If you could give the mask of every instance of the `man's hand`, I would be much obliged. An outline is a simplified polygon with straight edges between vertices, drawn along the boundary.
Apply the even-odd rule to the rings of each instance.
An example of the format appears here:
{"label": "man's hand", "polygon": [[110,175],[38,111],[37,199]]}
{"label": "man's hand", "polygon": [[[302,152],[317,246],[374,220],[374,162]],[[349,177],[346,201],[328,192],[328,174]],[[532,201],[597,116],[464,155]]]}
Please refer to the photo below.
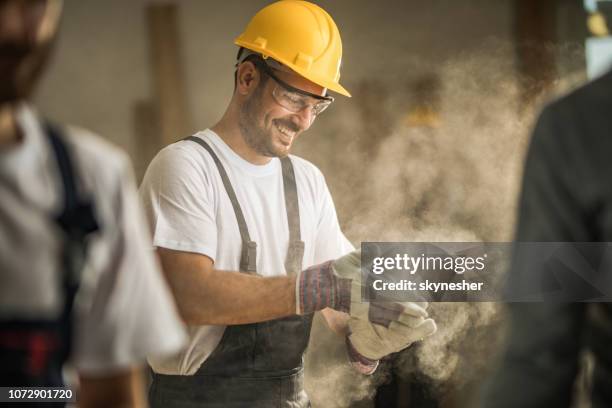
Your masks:
{"label": "man's hand", "polygon": [[359,307],[353,308],[352,302],[360,302],[361,289],[360,282],[360,251],[354,251],[336,260],[313,266],[299,273],[296,282],[296,306],[297,314],[308,314],[328,307],[333,309],[353,315]]}
{"label": "man's hand", "polygon": [[362,302],[361,295],[362,290],[361,273],[361,250],[356,250],[336,260],[313,266],[300,273],[296,281],[296,304],[297,314],[306,314],[326,308],[330,308],[348,314],[353,318],[359,319],[387,327],[393,322],[412,316],[427,317],[426,303]]}
{"label": "man's hand", "polygon": [[434,320],[428,317],[426,310],[427,302],[405,302],[397,304],[389,304],[381,303],[378,307],[382,309],[389,308],[395,310],[399,304],[404,308],[396,320],[391,320],[387,325],[375,324],[367,320],[352,317],[349,322],[350,334],[347,339],[347,345],[349,349],[349,355],[352,361],[357,362],[363,365],[375,368],[377,361],[388,354],[401,351],[413,343],[431,335],[437,330]]}

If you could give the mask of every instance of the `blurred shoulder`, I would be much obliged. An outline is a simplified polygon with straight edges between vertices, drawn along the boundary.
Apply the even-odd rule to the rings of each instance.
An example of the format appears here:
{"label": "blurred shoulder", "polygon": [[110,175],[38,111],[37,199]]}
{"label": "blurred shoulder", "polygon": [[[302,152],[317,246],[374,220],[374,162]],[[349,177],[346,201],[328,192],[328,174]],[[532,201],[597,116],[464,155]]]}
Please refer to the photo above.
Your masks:
{"label": "blurred shoulder", "polygon": [[575,116],[604,120],[612,120],[612,115],[608,115],[612,107],[612,80],[612,71],[611,71],[573,90],[567,94],[549,103],[544,109],[543,116],[555,116],[558,121],[571,121],[576,119]]}
{"label": "blurred shoulder", "polygon": [[89,177],[102,178],[121,175],[125,173],[132,173],[131,161],[127,153],[119,147],[104,139],[100,136],[88,130],[78,127],[70,125],[59,125],[66,139],[67,144],[77,163],[80,170]]}

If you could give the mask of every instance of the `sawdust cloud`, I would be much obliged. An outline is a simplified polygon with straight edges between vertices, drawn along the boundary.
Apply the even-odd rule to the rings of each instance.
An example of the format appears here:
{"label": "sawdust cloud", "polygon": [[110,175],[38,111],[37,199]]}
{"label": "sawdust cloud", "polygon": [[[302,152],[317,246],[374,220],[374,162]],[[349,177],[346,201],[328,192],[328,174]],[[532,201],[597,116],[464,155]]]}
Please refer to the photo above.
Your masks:
{"label": "sawdust cloud", "polygon": [[[563,77],[556,79],[547,93],[540,95],[527,106],[523,105],[520,85],[514,68],[513,47],[493,41],[488,43],[477,53],[459,55],[443,64],[432,64],[416,59],[392,61],[396,71],[381,81],[361,84],[354,93],[354,99],[332,108],[325,123],[299,143],[297,153],[315,162],[326,175],[345,234],[352,242],[371,241],[467,241],[506,242],[512,238],[523,161],[534,120],[542,105],[547,99],[572,87],[584,79],[582,70],[561,70]],[[491,368],[491,359],[503,338],[505,326],[502,306],[492,303],[438,303],[430,305],[430,312],[438,324],[438,332],[426,341],[399,354],[393,363],[370,378],[353,374],[346,364],[342,342],[315,324],[307,358],[306,387],[316,408],[366,407],[374,394],[376,386],[388,380],[392,368],[399,377],[417,377],[428,382],[432,393],[442,396],[479,382]],[[438,123],[411,125],[406,115],[417,106],[424,106],[437,112]],[[558,49],[559,61],[571,61],[575,65],[581,48],[566,46]]]}

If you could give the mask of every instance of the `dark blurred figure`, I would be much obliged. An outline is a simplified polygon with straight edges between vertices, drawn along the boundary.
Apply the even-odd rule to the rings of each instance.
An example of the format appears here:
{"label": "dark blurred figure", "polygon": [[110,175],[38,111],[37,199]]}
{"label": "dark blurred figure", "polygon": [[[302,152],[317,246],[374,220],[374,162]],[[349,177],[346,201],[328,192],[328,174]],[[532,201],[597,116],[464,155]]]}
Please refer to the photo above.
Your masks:
{"label": "dark blurred figure", "polygon": [[56,125],[42,119],[27,101],[48,59],[55,36],[62,5],[60,0],[0,0],[0,386],[23,387],[61,387],[64,383],[64,368],[74,367],[79,375],[79,405],[85,407],[133,407],[146,405],[141,377],[141,368],[147,355],[176,351],[181,345],[184,334],[170,295],[151,252],[128,159],[118,150],[85,131]]}
{"label": "dark blurred figure", "polygon": [[[612,71],[546,107],[538,121],[527,157],[519,213],[516,241],[535,242],[612,242]],[[580,368],[579,359],[581,350],[590,350],[595,360],[591,391],[592,407],[612,407],[612,307],[605,303],[514,303],[509,305],[512,326],[507,348],[498,371],[486,393],[484,407],[568,407],[576,397],[574,384]],[[514,259],[509,279],[519,275],[518,266],[522,259]]]}

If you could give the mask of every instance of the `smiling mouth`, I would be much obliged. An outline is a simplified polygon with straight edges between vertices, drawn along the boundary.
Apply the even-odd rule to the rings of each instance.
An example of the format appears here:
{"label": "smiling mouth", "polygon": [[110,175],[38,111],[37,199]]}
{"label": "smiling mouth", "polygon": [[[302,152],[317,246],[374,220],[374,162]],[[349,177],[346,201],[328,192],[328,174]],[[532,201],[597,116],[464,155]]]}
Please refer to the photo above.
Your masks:
{"label": "smiling mouth", "polygon": [[273,124],[275,127],[282,136],[281,138],[281,142],[285,145],[289,145],[295,136],[297,132],[290,129],[289,128],[278,123]]}

